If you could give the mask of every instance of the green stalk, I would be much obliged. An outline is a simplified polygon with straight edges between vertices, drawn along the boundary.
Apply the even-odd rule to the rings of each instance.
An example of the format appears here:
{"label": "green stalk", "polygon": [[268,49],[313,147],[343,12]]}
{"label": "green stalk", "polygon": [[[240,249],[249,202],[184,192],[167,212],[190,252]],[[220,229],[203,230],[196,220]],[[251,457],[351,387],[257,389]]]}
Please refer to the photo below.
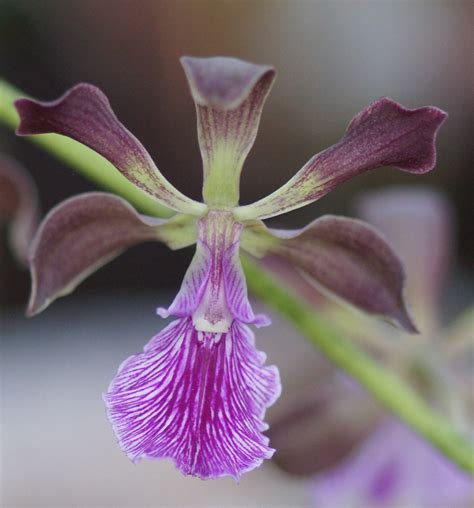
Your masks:
{"label": "green stalk", "polygon": [[[447,420],[435,412],[415,393],[411,387],[392,373],[380,366],[358,348],[338,334],[334,327],[306,303],[293,295],[247,256],[241,256],[249,288],[260,298],[271,306],[286,318],[337,367],[341,369],[351,376],[388,410],[436,447],[447,457],[463,469],[474,474],[474,448],[472,443],[457,433]],[[84,146],[61,136],[49,134],[27,138],[100,186],[125,198],[141,211],[150,215],[161,217],[170,217],[173,212],[158,204],[154,200],[131,184],[123,177],[103,158]],[[0,122],[14,130],[18,123],[18,117],[12,103],[17,98],[25,95],[4,81],[0,80]]]}

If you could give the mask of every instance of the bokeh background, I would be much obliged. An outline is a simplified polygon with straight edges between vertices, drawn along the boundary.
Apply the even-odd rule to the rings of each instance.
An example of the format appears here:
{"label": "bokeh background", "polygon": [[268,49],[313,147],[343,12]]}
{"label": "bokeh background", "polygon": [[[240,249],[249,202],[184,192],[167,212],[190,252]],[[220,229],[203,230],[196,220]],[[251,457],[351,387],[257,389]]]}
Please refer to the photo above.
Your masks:
{"label": "bokeh background", "polygon": [[[450,117],[438,136],[438,168],[421,178],[387,168],[356,178],[311,206],[273,221],[280,227],[298,227],[321,213],[353,214],[352,202],[359,192],[391,184],[428,185],[442,190],[451,199],[458,219],[456,265],[445,298],[446,315],[462,309],[472,292],[474,245],[472,210],[474,187],[472,179],[473,3],[456,0],[369,1],[235,0],[0,0],[0,75],[34,97],[51,100],[79,81],[93,82],[104,90],[119,118],[145,145],[161,170],[174,185],[195,199],[200,199],[201,165],[196,134],[194,108],[178,58],[185,54],[199,56],[228,55],[274,65],[280,74],[264,109],[259,135],[243,171],[241,202],[246,204],[272,191],[294,174],[314,154],[340,139],[349,120],[373,100],[385,94],[409,107],[433,104],[449,112]],[[29,292],[29,276],[8,256],[3,260],[0,300],[2,315],[1,413],[2,423],[0,487],[3,506],[128,506],[207,505],[304,506],[307,501],[303,480],[289,478],[270,464],[244,479],[239,487],[226,480],[213,484],[181,479],[170,464],[149,463],[133,467],[116,447],[105,419],[100,397],[123,357],[138,351],[162,324],[154,315],[154,307],[169,300],[191,258],[192,250],[172,252],[157,244],[136,246],[91,277],[69,298],[59,302],[40,317],[28,321],[21,315]],[[95,189],[92,184],[35,147],[0,126],[0,150],[18,159],[31,173],[39,188],[42,210],[47,211],[65,197]],[[292,386],[305,363],[310,371],[319,357],[290,328],[280,325],[260,335],[259,346],[282,367],[285,386]]]}

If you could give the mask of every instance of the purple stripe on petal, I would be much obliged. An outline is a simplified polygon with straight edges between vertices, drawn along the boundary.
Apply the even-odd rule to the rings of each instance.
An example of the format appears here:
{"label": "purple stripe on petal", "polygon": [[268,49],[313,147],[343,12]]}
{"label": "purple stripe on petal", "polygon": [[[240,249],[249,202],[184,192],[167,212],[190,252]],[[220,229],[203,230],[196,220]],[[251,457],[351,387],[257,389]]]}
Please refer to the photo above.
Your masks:
{"label": "purple stripe on petal", "polygon": [[199,144],[203,161],[204,178],[203,191],[204,201],[211,207],[232,207],[238,203],[240,173],[245,159],[255,140],[264,104],[275,77],[275,72],[272,67],[248,63],[238,59],[221,57],[207,58],[197,58],[183,57],[181,61],[185,71],[196,106]]}
{"label": "purple stripe on petal", "polygon": [[425,107],[414,109],[408,109],[388,98],[381,98],[357,115],[350,123],[341,141],[311,158],[298,173],[277,191],[253,204],[240,208],[235,212],[239,220],[262,219],[281,214],[303,206],[318,199],[335,187],[348,179],[366,171],[385,166],[394,166],[404,171],[419,174],[432,170],[436,161],[435,139],[438,131],[448,114],[435,107]]}
{"label": "purple stripe on petal", "polygon": [[265,409],[275,401],[280,392],[279,374],[275,367],[262,367],[266,356],[255,349],[253,335],[247,327],[235,321],[228,333],[220,334],[197,332],[190,317],[175,321],[151,340],[142,353],[131,357],[122,364],[104,399],[108,409],[108,415],[120,445],[132,461],[137,462],[142,458],[156,459],[172,457],[182,474],[198,476],[203,479],[230,476],[238,479],[241,474],[253,469],[272,456],[273,450],[268,447],[268,438],[260,433],[266,427],[263,421]]}
{"label": "purple stripe on petal", "polygon": [[43,102],[24,98],[16,101],[15,105],[20,116],[20,123],[16,134],[25,135],[52,133],[64,135],[84,144],[100,154],[109,161],[132,183],[174,210],[184,213],[199,215],[205,210],[205,206],[186,197],[171,185],[159,171],[143,146],[119,121],[110,106],[108,99],[98,88],[88,84],[78,84],[55,101]]}
{"label": "purple stripe on petal", "polygon": [[226,251],[223,257],[223,273],[226,296],[229,309],[234,318],[241,322],[254,324],[258,327],[268,326],[272,323],[266,315],[255,315],[248,299],[248,294],[245,276],[241,265],[239,251],[239,244],[237,241]]}
{"label": "purple stripe on petal", "polygon": [[142,242],[161,239],[160,228],[166,228],[168,221],[142,217],[126,201],[111,194],[93,192],[71,198],[63,202],[51,210],[41,224],[32,243],[29,262],[32,280],[32,287],[28,311],[29,316],[38,313],[58,297],[66,295],[73,291],[77,285],[96,270],[121,253],[124,249]]}
{"label": "purple stripe on petal", "polygon": [[245,228],[242,237],[243,248],[256,247],[251,253],[260,255],[273,254],[281,256],[298,269],[321,289],[326,290],[332,295],[340,298],[368,313],[385,316],[409,332],[417,331],[407,310],[403,295],[405,278],[403,266],[397,254],[381,235],[369,225],[359,220],[333,216],[325,216],[316,220],[301,230],[270,230],[262,224]]}
{"label": "purple stripe on petal", "polygon": [[4,223],[9,224],[9,240],[14,253],[21,263],[27,264],[27,258],[29,247],[39,221],[39,207],[37,193],[35,185],[28,173],[18,164],[14,161],[4,156],[0,156],[0,226]]}

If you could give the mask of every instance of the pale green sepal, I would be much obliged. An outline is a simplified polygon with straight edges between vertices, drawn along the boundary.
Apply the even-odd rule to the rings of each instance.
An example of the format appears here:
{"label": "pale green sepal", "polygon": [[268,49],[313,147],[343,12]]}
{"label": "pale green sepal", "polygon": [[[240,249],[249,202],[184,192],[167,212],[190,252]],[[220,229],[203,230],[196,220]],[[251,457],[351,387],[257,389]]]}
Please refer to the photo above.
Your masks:
{"label": "pale green sepal", "polygon": [[239,199],[240,175],[245,157],[239,157],[236,149],[231,145],[222,144],[216,147],[207,171],[206,171],[203,184],[203,201],[213,208],[225,209],[229,209],[238,204]]}
{"label": "pale green sepal", "polygon": [[257,258],[261,258],[275,251],[278,243],[281,243],[282,240],[271,234],[268,229],[262,221],[250,221],[244,224],[244,228],[241,235],[241,243],[240,241],[241,248],[252,255]]}
{"label": "pale green sepal", "polygon": [[177,250],[195,244],[197,239],[197,223],[199,219],[193,216],[181,214],[178,214],[160,225],[156,228],[157,238],[168,246],[171,250]]}

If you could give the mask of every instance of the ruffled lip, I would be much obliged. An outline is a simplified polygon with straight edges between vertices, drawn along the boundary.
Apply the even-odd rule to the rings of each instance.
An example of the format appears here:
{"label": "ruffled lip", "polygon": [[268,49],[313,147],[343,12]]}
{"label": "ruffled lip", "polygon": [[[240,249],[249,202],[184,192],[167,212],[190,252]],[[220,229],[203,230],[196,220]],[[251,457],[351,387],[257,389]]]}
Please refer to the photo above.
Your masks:
{"label": "ruffled lip", "polygon": [[134,463],[145,457],[151,459],[172,458],[182,474],[198,476],[203,479],[231,476],[238,480],[240,475],[257,467],[275,451],[268,446],[268,438],[261,433],[268,427],[263,420],[266,408],[278,398],[281,388],[278,370],[272,366],[263,366],[266,356],[255,349],[253,333],[247,327],[235,320],[227,334],[206,334],[195,330],[191,317],[175,320],[147,344],[143,353],[130,357],[121,365],[104,398],[112,425],[120,446]]}

